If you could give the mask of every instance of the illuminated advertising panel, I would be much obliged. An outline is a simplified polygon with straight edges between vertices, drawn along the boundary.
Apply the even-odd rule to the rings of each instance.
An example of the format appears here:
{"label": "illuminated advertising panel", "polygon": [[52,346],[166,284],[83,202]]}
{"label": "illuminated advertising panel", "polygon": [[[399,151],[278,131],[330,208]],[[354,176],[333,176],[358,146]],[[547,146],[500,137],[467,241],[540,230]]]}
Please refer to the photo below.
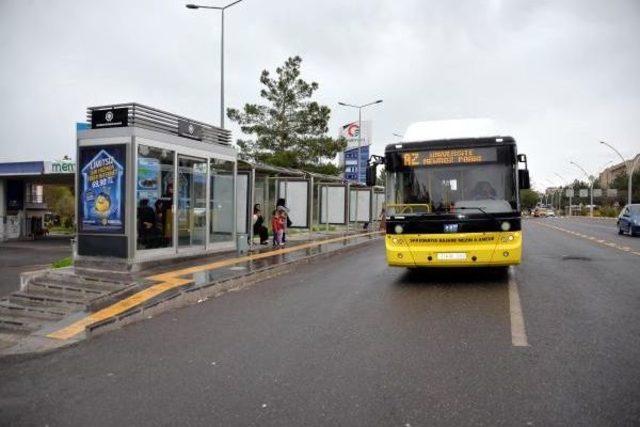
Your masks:
{"label": "illuminated advertising panel", "polygon": [[126,145],[111,145],[96,147],[81,147],[79,157],[80,174],[79,179],[79,200],[80,204],[78,212],[79,216],[78,221],[81,232],[119,234],[124,234],[125,179],[126,157]]}

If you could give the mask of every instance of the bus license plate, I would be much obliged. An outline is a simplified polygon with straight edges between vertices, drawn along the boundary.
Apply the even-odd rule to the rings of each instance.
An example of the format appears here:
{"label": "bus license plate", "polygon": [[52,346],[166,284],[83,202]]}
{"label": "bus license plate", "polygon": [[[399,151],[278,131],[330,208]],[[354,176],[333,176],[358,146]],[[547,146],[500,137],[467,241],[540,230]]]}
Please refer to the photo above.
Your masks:
{"label": "bus license plate", "polygon": [[437,255],[437,259],[440,260],[466,260],[468,254],[464,253],[438,253]]}

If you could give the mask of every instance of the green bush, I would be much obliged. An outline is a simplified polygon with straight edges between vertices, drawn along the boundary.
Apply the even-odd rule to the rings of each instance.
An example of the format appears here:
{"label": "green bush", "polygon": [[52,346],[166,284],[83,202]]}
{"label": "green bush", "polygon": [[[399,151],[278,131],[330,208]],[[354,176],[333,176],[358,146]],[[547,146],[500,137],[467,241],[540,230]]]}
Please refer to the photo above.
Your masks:
{"label": "green bush", "polygon": [[52,264],[53,268],[62,268],[71,266],[73,262],[72,263],[72,258],[69,256],[56,261]]}
{"label": "green bush", "polygon": [[611,206],[604,206],[600,208],[598,212],[599,216],[604,217],[617,217],[619,214],[619,209],[616,208]]}

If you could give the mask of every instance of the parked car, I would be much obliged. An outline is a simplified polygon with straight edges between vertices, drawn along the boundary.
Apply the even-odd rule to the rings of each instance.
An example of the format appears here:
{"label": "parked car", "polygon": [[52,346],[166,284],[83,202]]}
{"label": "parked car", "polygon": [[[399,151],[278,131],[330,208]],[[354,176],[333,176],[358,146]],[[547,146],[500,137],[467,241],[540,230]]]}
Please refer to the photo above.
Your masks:
{"label": "parked car", "polygon": [[640,235],[640,204],[627,204],[622,210],[617,220],[618,234],[622,235],[625,232],[632,236]]}

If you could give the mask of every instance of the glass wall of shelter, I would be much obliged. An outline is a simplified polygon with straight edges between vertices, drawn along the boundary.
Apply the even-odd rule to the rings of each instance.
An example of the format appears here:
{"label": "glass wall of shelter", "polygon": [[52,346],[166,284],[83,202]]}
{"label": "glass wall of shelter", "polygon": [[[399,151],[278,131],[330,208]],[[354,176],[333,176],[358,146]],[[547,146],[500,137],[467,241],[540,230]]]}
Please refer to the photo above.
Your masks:
{"label": "glass wall of shelter", "polygon": [[[237,230],[234,219],[240,216],[236,214],[236,165],[235,152],[228,149],[223,150],[212,144],[176,144],[144,138],[135,138],[133,148],[135,221],[134,258],[138,260],[157,259],[176,254],[185,254],[234,249]],[[244,185],[246,193],[247,180]],[[246,213],[246,202],[243,208]]]}

